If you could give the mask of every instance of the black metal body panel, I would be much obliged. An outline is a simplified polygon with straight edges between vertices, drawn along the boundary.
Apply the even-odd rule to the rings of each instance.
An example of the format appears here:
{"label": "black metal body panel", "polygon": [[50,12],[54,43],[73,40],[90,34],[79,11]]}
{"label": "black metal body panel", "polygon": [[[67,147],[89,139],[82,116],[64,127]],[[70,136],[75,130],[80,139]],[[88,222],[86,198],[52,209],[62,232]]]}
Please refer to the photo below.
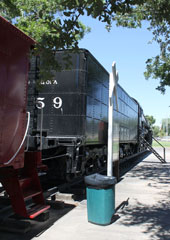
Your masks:
{"label": "black metal body panel", "polygon": [[[55,54],[58,61],[62,66],[62,71],[54,71],[54,78],[45,82],[39,80],[40,84],[39,90],[36,90],[35,85],[38,78],[38,58],[32,59],[31,67],[29,77],[28,102],[28,109],[31,113],[30,136],[40,135],[41,123],[43,127],[42,132],[45,142],[45,136],[48,139],[57,139],[56,144],[65,138],[65,142],[69,139],[81,139],[85,145],[94,144],[107,144],[108,108],[109,80],[109,74],[93,56],[86,50],[81,49],[78,53],[69,53],[72,64],[68,70],[65,66],[65,60],[63,60],[64,52],[60,51]],[[119,111],[116,110],[114,105],[114,119],[120,126],[120,142],[137,142],[138,138],[138,105],[118,84],[118,99]],[[46,148],[48,144],[44,144],[44,148]]]}
{"label": "black metal body panel", "polygon": [[[62,58],[63,56],[63,52],[56,52],[56,58],[62,66],[62,72],[56,71],[53,80],[49,80],[45,82],[40,81],[40,86],[39,90],[36,90],[35,85],[38,78],[38,68],[34,66],[37,65],[37,59],[32,59],[31,68],[30,70],[28,98],[29,98],[28,109],[31,113],[31,124],[30,129],[32,129],[31,135],[39,134],[41,126],[41,116],[43,119],[43,135],[48,137],[60,139],[61,138],[80,138],[85,141],[86,144],[99,144],[107,142],[107,131],[108,87],[109,81],[107,72],[103,71],[103,67],[99,64],[97,62],[88,51],[83,50],[78,53],[71,53],[70,56],[72,62],[72,66],[68,69],[64,68],[65,62]],[[41,103],[43,107],[39,106]]]}
{"label": "black metal body panel", "polygon": [[136,143],[138,140],[138,114],[139,108],[138,103],[131,98],[124,90],[119,84],[118,87],[118,103],[119,109],[120,110],[116,111],[116,107],[114,104],[114,118],[117,124],[118,123],[119,123],[120,133],[120,142],[123,143],[129,142],[132,143],[132,142]]}

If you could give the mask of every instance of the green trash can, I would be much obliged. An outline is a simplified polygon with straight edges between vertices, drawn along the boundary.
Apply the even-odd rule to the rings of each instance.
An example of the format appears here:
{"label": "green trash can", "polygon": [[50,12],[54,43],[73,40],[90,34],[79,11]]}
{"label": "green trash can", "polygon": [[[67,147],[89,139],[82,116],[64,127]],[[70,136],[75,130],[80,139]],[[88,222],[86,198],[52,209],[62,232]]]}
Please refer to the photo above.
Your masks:
{"label": "green trash can", "polygon": [[85,177],[85,182],[87,186],[86,188],[87,200],[87,207],[88,221],[95,224],[103,225],[107,225],[111,223],[113,215],[114,215],[115,211],[115,190],[116,178],[114,177],[110,177],[99,174],[93,174]]}

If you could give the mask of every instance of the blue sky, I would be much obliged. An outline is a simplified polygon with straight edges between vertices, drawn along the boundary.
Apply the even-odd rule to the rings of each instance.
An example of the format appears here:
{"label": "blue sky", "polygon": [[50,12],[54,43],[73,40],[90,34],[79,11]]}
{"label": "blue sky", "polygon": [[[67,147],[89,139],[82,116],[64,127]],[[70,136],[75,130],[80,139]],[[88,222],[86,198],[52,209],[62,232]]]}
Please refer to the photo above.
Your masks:
{"label": "blue sky", "polygon": [[170,117],[170,88],[168,87],[165,94],[163,96],[158,90],[154,89],[158,86],[159,81],[154,79],[145,80],[143,73],[144,73],[146,67],[145,63],[147,59],[156,56],[159,52],[159,48],[156,43],[148,44],[148,43],[152,38],[152,34],[147,30],[146,25],[139,29],[128,29],[120,27],[113,26],[111,31],[109,33],[105,28],[105,24],[102,23],[90,17],[84,17],[80,20],[86,25],[91,26],[91,32],[85,35],[84,39],[80,40],[79,47],[88,49],[94,56],[105,68],[109,72],[111,72],[111,66],[113,61],[117,62],[116,63],[117,70],[119,73],[119,83],[129,94],[131,96],[138,100],[142,107],[145,115],[153,115],[156,120],[156,125],[161,125],[161,120],[164,118]]}

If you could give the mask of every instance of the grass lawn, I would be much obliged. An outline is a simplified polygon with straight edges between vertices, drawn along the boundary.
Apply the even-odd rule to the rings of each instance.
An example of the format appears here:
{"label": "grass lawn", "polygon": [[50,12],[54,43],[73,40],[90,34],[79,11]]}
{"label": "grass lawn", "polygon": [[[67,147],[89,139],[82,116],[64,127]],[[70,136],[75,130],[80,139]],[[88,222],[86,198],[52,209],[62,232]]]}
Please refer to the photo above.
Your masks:
{"label": "grass lawn", "polygon": [[[159,141],[165,148],[170,147],[170,141]],[[152,144],[153,147],[160,147],[160,145],[155,141],[153,141]]]}

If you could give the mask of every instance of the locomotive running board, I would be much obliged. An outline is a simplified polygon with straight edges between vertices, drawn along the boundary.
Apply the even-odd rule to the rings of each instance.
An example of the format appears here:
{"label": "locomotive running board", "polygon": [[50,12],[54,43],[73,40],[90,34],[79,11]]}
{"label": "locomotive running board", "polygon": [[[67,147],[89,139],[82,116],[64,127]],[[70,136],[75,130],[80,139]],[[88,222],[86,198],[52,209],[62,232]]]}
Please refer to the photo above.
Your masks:
{"label": "locomotive running board", "polygon": [[146,148],[150,150],[148,151],[151,151],[161,162],[162,163],[166,163],[165,156],[165,149],[153,136],[152,138],[157,142],[158,142],[159,145],[163,148],[164,152],[164,157],[163,157],[148,143],[141,135],[140,137],[141,141]]}

